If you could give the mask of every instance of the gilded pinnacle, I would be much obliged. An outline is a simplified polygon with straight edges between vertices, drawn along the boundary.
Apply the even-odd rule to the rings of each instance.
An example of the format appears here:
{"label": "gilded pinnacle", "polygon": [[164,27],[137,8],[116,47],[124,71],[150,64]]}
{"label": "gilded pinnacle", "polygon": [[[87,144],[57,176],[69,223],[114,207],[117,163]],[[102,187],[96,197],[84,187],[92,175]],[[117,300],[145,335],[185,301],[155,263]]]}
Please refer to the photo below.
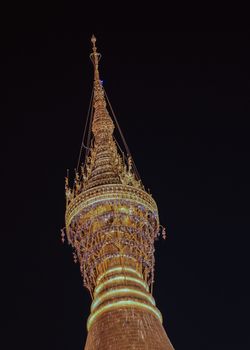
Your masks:
{"label": "gilded pinnacle", "polygon": [[93,45],[93,50],[95,53],[96,49],[96,44],[95,46],[96,40],[96,36],[95,38],[94,33],[91,38],[91,41]]}
{"label": "gilded pinnacle", "polygon": [[101,58],[101,54],[97,52],[97,48],[95,42],[96,44],[96,37],[93,35],[92,34],[91,40],[92,44],[92,48],[93,52],[90,55],[91,60],[94,66],[95,72],[95,80],[99,80],[98,62],[99,62]]}

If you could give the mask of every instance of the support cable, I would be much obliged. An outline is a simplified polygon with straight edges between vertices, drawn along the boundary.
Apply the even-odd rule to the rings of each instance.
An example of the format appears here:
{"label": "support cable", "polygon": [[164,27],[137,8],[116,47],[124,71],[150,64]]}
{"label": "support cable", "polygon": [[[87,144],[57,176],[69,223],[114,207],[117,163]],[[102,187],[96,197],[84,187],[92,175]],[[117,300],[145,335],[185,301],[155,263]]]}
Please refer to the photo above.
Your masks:
{"label": "support cable", "polygon": [[91,110],[89,126],[88,134],[87,139],[87,144],[85,158],[85,162],[86,164],[86,160],[89,154],[91,143],[90,145],[91,141],[91,135],[92,129],[91,131],[93,118],[94,112],[94,107],[92,102],[91,106]]}
{"label": "support cable", "polygon": [[[79,155],[77,165],[76,171],[78,171],[81,159],[83,147],[84,148],[88,150],[89,146],[87,142],[87,146],[85,146],[84,142],[86,134],[87,127],[89,119],[91,107],[91,105],[93,110],[93,105],[92,103],[93,99],[93,95],[94,89],[92,89],[91,97],[88,109],[87,117],[86,121],[82,138],[82,142],[81,143]],[[88,134],[88,138],[89,140],[89,136]],[[91,120],[90,123],[88,124],[91,124]]]}
{"label": "support cable", "polygon": [[121,129],[119,124],[112,107],[106,92],[104,88],[104,93],[110,109],[116,124],[121,137],[127,153],[128,157],[130,157],[132,161],[133,165],[136,175],[139,180],[141,179],[137,168],[133,159],[131,153],[127,144],[124,136]]}

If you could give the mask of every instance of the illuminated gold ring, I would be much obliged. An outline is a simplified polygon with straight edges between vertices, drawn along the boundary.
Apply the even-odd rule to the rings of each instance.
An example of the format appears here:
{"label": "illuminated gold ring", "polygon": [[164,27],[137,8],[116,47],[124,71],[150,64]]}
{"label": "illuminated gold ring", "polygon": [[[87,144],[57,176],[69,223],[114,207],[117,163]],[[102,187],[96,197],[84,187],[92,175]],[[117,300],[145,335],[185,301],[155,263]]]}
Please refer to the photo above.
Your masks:
{"label": "illuminated gold ring", "polygon": [[121,295],[126,297],[137,296],[145,298],[149,302],[153,305],[155,306],[155,302],[154,299],[151,294],[147,294],[144,292],[131,288],[127,288],[121,287],[123,288],[119,288],[112,290],[110,290],[106,292],[100,296],[95,299],[92,303],[91,308],[91,312],[92,312],[97,308],[99,304],[106,300],[110,297],[115,296],[119,297]]}
{"label": "illuminated gold ring", "polygon": [[105,312],[114,309],[124,307],[131,307],[140,308],[148,310],[152,314],[162,323],[162,316],[159,310],[156,308],[150,305],[135,301],[129,300],[118,300],[120,301],[115,301],[109,304],[107,304],[97,310],[92,314],[89,317],[87,323],[87,328],[89,332],[91,326],[98,316],[99,316]]}
{"label": "illuminated gold ring", "polygon": [[134,269],[130,267],[126,267],[119,266],[112,268],[111,268],[105,271],[105,272],[98,276],[96,283],[98,284],[102,278],[111,273],[112,273],[117,271],[124,272],[122,271],[129,272],[133,273],[142,278],[143,278],[142,274],[137,271]]}
{"label": "illuminated gold ring", "polygon": [[94,293],[94,297],[106,286],[113,283],[113,282],[121,280],[126,281],[130,281],[135,282],[141,285],[146,288],[147,291],[149,288],[147,284],[144,280],[141,280],[133,277],[121,275],[120,276],[116,276],[105,281],[98,285],[95,289]]}

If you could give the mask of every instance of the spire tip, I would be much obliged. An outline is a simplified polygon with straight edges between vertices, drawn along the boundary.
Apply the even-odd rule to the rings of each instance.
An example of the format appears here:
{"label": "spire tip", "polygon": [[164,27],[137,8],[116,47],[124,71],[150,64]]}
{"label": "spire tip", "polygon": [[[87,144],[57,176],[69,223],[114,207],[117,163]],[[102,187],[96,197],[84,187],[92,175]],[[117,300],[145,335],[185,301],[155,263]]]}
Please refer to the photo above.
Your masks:
{"label": "spire tip", "polygon": [[92,34],[91,41],[93,46],[93,50],[96,49],[96,44],[95,46],[96,40],[96,38],[94,34]]}
{"label": "spire tip", "polygon": [[92,46],[92,53],[90,55],[91,60],[93,63],[96,71],[97,70],[98,72],[98,63],[101,57],[101,54],[97,52],[96,42],[96,38],[94,34],[93,34],[91,38]]}

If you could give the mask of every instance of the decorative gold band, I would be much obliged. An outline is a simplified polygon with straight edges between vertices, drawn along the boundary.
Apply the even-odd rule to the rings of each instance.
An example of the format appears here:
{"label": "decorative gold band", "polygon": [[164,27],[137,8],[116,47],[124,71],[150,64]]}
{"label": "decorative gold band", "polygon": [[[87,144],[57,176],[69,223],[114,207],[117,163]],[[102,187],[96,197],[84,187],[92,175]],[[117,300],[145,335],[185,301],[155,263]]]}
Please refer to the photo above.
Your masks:
{"label": "decorative gold band", "polygon": [[133,297],[133,296],[145,299],[153,305],[155,306],[155,302],[154,299],[151,294],[142,291],[127,287],[121,287],[123,288],[118,288],[111,290],[109,290],[98,297],[92,302],[91,308],[91,312],[92,312],[104,301],[109,299],[109,298],[125,296],[126,297]]}
{"label": "decorative gold band", "polygon": [[126,281],[134,282],[137,284],[139,284],[148,290],[149,289],[148,285],[144,280],[137,278],[129,276],[119,275],[121,276],[115,276],[99,284],[95,289],[94,294],[94,298],[99,293],[106,287],[109,285],[111,285],[115,282],[124,281],[126,284]]}
{"label": "decorative gold band", "polygon": [[96,310],[96,311],[89,316],[87,323],[87,328],[89,332],[90,328],[93,324],[93,323],[97,318],[99,316],[105,312],[110,311],[114,309],[125,307],[128,308],[141,308],[146,310],[150,312],[162,323],[162,316],[160,312],[157,308],[147,304],[141,302],[130,300],[118,300],[120,301],[115,301],[111,303],[105,305]]}
{"label": "decorative gold band", "polygon": [[124,272],[124,273],[128,272],[136,274],[138,277],[143,278],[142,274],[137,271],[134,269],[130,267],[126,267],[119,266],[115,267],[114,267],[107,270],[102,274],[98,276],[97,281],[97,286],[101,280],[106,276],[112,273],[117,272]]}
{"label": "decorative gold band", "polygon": [[104,185],[93,188],[88,190],[81,193],[71,202],[67,208],[65,217],[67,230],[73,218],[85,208],[99,202],[113,200],[126,200],[131,201],[140,205],[143,205],[149,210],[157,213],[156,217],[158,221],[158,215],[157,206],[155,202],[151,196],[146,192],[140,189],[137,189],[131,186],[123,185],[115,185]]}

